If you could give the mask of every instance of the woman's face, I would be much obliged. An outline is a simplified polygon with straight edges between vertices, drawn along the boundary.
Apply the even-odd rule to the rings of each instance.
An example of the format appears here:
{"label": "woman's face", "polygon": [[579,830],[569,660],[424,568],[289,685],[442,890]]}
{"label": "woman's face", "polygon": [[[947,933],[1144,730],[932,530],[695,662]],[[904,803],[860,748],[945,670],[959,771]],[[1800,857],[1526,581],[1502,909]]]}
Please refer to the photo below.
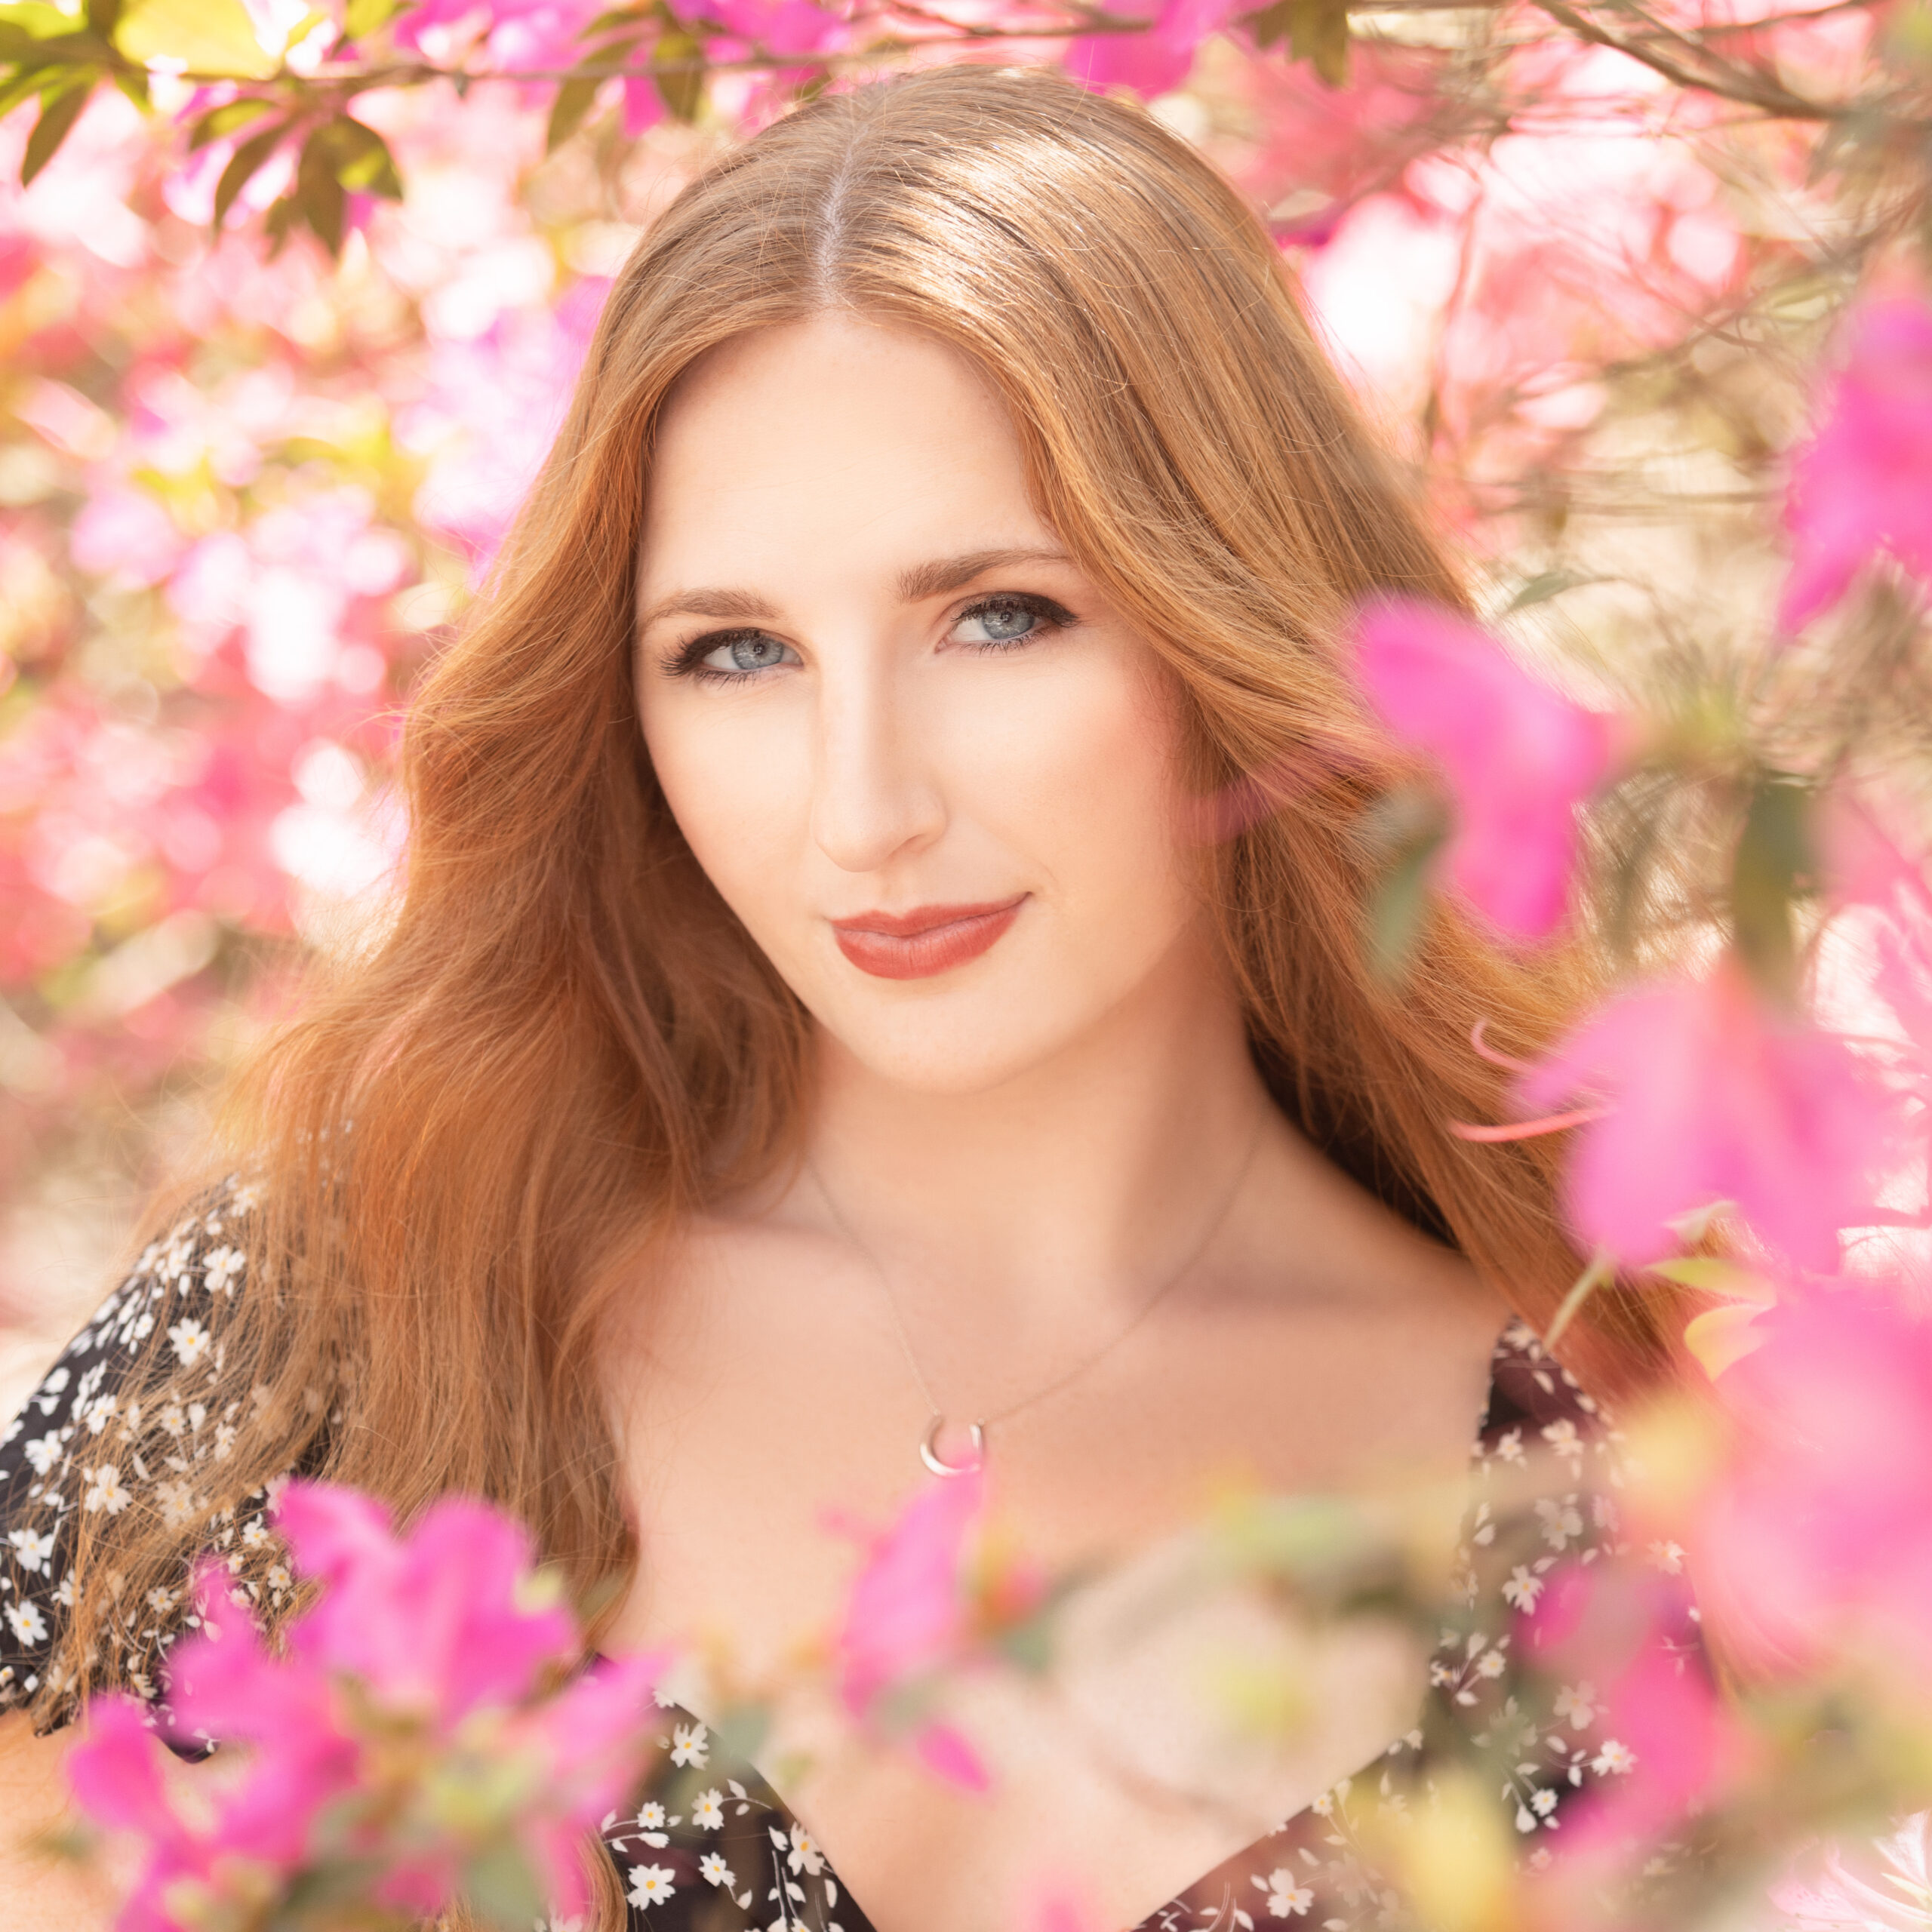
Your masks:
{"label": "woman's face", "polygon": [[1147,645],[1107,605],[1029,504],[1020,445],[1001,398],[964,356],[921,334],[829,315],[735,340],[688,371],[667,407],[657,449],[641,559],[637,692],[647,746],[676,822],[718,891],[825,1031],[875,1075],[930,1092],[980,1091],[1038,1066],[1201,967],[1198,855],[1182,839],[1180,734],[1173,686]]}

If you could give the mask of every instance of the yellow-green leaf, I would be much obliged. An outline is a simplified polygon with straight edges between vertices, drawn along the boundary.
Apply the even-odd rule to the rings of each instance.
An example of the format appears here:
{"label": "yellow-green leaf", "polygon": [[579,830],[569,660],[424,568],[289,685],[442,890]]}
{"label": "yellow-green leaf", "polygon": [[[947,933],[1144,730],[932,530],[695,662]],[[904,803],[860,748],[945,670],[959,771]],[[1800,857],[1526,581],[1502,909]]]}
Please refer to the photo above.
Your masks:
{"label": "yellow-green leaf", "polygon": [[122,17],[114,38],[122,52],[131,60],[148,64],[158,59],[183,63],[189,73],[260,79],[275,72],[280,63],[263,50],[239,0],[137,0]]}
{"label": "yellow-green leaf", "polygon": [[1721,1297],[1729,1300],[1765,1308],[1775,1303],[1777,1294],[1774,1284],[1746,1268],[1720,1257],[1695,1256],[1676,1258],[1654,1265],[1647,1271],[1696,1291]]}
{"label": "yellow-green leaf", "polygon": [[1767,1337],[1751,1326],[1763,1309],[1746,1303],[1733,1301],[1699,1314],[1687,1324],[1684,1332],[1685,1345],[1712,1380],[1763,1344]]}

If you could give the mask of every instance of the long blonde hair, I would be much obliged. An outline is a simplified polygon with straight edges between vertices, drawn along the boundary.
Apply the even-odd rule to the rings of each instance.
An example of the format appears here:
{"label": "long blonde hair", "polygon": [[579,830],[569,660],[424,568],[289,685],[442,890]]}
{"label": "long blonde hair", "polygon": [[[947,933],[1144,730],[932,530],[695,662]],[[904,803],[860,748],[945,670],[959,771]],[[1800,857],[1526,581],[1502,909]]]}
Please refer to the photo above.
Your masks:
{"label": "long blonde hair", "polygon": [[[1370,974],[1359,935],[1370,870],[1361,817],[1404,773],[1360,715],[1335,645],[1352,600],[1380,586],[1460,601],[1457,581],[1314,341],[1275,246],[1229,184],[1145,112],[1044,74],[957,65],[818,99],[771,127],[688,186],[642,240],[611,291],[565,424],[472,623],[433,668],[411,709],[402,763],[411,825],[406,884],[392,928],[366,958],[333,975],[245,1070],[226,1119],[230,1146],[260,1181],[250,1280],[225,1345],[235,1386],[272,1391],[221,1468],[235,1497],[302,1459],[411,1510],[451,1489],[498,1500],[581,1584],[628,1576],[636,1560],[594,1353],[616,1279],[611,1263],[717,1195],[769,1174],[796,1147],[806,1081],[807,1017],[701,873],[660,797],[635,716],[630,673],[635,571],[656,425],[672,383],[714,344],[835,306],[930,333],[972,357],[1010,405],[1038,510],[1109,600],[1164,655],[1183,695],[1204,790],[1254,780],[1266,794],[1217,851],[1219,912],[1258,1061],[1287,1112],[1367,1186],[1457,1247],[1532,1324],[1545,1323],[1578,1265],[1558,1224],[1547,1145],[1473,1148],[1450,1134],[1451,1120],[1496,1117],[1503,1075],[1469,1044],[1478,1020],[1506,1050],[1534,1051],[1567,1017],[1580,978],[1574,961],[1524,966],[1447,907],[1432,917],[1412,972],[1392,993]],[[115,1571],[118,1593],[178,1584],[192,1534],[140,1503],[85,1527],[67,1681],[86,1681],[106,1593],[85,1580]],[[1600,1386],[1642,1380],[1660,1357],[1648,1321],[1611,1297],[1571,1352]]]}

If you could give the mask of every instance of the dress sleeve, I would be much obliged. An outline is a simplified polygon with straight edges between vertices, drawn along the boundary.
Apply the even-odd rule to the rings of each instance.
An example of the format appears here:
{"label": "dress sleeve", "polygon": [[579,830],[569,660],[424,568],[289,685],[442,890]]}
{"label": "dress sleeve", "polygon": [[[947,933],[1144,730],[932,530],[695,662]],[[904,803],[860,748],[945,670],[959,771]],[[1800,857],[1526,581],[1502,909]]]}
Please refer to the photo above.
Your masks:
{"label": "dress sleeve", "polygon": [[[249,1189],[231,1180],[210,1192],[145,1253],[66,1349],[16,1416],[0,1426],[0,1709],[31,1706],[44,1730],[71,1718],[84,1679],[127,1689],[158,1705],[158,1665],[190,1619],[187,1567],[204,1548],[226,1556],[238,1589],[269,1611],[285,1601],[291,1583],[265,1516],[275,1484],[223,1508],[211,1503],[251,1395],[226,1371],[224,1332],[247,1279],[245,1221],[254,1204]],[[148,1511],[163,1529],[178,1531],[183,1553],[180,1575],[138,1595],[118,1589],[92,1658],[69,1654],[76,1540],[83,1521]]]}

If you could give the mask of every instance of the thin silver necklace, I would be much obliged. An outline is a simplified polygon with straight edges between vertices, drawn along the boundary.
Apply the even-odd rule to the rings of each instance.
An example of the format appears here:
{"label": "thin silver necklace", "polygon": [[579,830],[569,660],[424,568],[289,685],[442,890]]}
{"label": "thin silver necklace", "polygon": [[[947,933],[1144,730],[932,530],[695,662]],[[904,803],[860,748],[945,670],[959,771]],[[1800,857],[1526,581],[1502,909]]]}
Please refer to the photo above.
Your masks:
{"label": "thin silver necklace", "polygon": [[1268,1109],[1259,1109],[1255,1128],[1245,1153],[1222,1201],[1180,1266],[1164,1278],[1126,1323],[1094,1352],[1042,1387],[968,1426],[972,1453],[969,1460],[949,1463],[940,1454],[938,1444],[947,1419],[912,1346],[900,1303],[887,1271],[874,1252],[853,1230],[808,1155],[804,1163],[836,1228],[864,1258],[879,1284],[900,1349],[929,1410],[931,1417],[918,1445],[919,1460],[935,1475],[949,1478],[974,1474],[986,1466],[990,1429],[1059,1392],[1098,1365],[1142,1325],[1171,1290],[1193,1269],[1218,1234],[1244,1183],[1261,1143]]}

